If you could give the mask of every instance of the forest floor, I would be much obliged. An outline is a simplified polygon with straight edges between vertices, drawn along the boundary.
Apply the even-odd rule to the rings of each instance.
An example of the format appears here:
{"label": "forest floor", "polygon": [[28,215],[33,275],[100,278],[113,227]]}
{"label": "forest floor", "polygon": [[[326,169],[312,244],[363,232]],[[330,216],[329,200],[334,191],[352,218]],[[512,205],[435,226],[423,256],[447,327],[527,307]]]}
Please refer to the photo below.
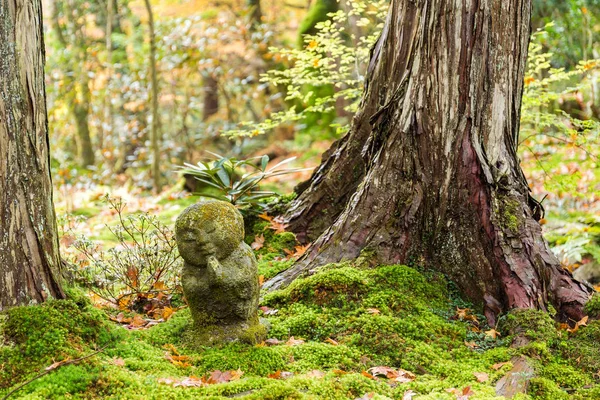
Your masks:
{"label": "forest floor", "polygon": [[[534,311],[515,312],[503,317],[495,328],[489,327],[478,309],[461,298],[454,285],[443,276],[416,266],[374,265],[366,254],[355,261],[324,266],[316,274],[296,281],[285,290],[264,294],[259,314],[270,323],[268,339],[258,344],[233,343],[218,347],[208,347],[195,340],[189,310],[184,306],[156,321],[145,315],[94,306],[81,289],[68,288],[69,300],[48,302],[40,306],[14,308],[3,314],[0,320],[0,396],[5,396],[25,382],[32,381],[9,397],[26,399],[95,398],[134,399],[240,398],[247,399],[496,399],[496,385],[515,365],[527,360],[534,370],[513,375],[517,383],[529,382],[527,394],[518,395],[517,399],[600,399],[600,321],[584,322],[573,328],[556,324],[548,314]],[[256,249],[261,280],[268,279],[289,266],[303,250],[291,233],[279,231],[272,220],[256,219],[245,240]],[[193,199],[175,196],[167,205],[156,202],[161,220],[169,222]],[[106,231],[90,229],[99,238],[106,237]],[[588,311],[597,313],[600,309],[597,300]]]}

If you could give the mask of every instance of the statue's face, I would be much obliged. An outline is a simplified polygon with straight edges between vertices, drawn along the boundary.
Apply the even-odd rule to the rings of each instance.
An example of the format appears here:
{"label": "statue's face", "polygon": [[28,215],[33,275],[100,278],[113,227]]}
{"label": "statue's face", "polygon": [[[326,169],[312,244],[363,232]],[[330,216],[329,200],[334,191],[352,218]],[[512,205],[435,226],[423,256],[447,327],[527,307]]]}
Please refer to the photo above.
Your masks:
{"label": "statue's face", "polygon": [[176,225],[176,238],[180,254],[185,261],[192,265],[205,266],[211,256],[221,260],[227,258],[240,244],[243,239],[243,220],[236,209],[227,203],[217,202],[205,202],[189,207],[178,219]]}

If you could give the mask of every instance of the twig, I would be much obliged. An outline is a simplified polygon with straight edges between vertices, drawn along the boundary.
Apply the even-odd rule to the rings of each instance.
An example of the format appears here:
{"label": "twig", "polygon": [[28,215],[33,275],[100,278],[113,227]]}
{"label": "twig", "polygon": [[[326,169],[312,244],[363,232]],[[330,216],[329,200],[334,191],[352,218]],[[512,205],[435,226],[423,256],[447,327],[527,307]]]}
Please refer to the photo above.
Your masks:
{"label": "twig", "polygon": [[54,368],[48,369],[27,381],[23,383],[11,391],[5,396],[1,400],[6,400],[13,394],[25,386],[42,377],[54,371],[63,366],[77,363],[84,360],[96,355],[101,352],[105,350],[109,345],[105,345],[105,346],[95,352],[77,359],[66,361],[58,365]]}

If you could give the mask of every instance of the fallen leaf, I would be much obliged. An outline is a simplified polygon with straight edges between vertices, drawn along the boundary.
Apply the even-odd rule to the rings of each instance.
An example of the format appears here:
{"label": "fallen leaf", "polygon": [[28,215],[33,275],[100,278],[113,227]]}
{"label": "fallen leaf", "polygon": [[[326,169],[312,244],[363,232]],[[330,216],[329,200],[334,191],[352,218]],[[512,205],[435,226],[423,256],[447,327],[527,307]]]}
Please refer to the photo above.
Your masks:
{"label": "fallen leaf", "polygon": [[379,309],[375,308],[368,308],[366,309],[367,313],[374,315],[378,315],[382,312]]}
{"label": "fallen leaf", "polygon": [[295,246],[294,251],[291,251],[287,249],[284,249],[284,252],[288,255],[288,259],[296,258],[296,259],[301,257],[307,250],[310,246],[311,245],[307,245],[303,246],[299,245],[300,246]]}
{"label": "fallen leaf", "polygon": [[485,382],[489,380],[489,376],[487,373],[481,372],[475,372],[474,375],[475,376],[477,381],[481,383]]}
{"label": "fallen leaf", "polygon": [[497,339],[497,338],[502,335],[499,332],[492,328],[491,330],[485,331],[485,335],[493,339]]}
{"label": "fallen leaf", "polygon": [[371,392],[367,393],[361,397],[359,398],[354,399],[356,400],[369,400],[373,398],[375,394],[374,392]]}
{"label": "fallen leaf", "polygon": [[337,375],[343,375],[348,374],[348,372],[338,369],[334,369],[332,372]]}
{"label": "fallen leaf", "polygon": [[505,365],[507,365],[511,363],[509,362],[502,362],[494,364],[493,364],[491,368],[495,370],[499,370],[500,369]]}
{"label": "fallen leaf", "polygon": [[263,313],[265,315],[273,315],[277,314],[279,310],[275,309],[272,309],[266,306],[262,306],[259,308]]}
{"label": "fallen leaf", "polygon": [[398,383],[403,383],[412,382],[416,377],[413,373],[402,369],[396,369],[383,366],[378,367],[374,367],[368,370],[375,376],[383,376]]}
{"label": "fallen leaf", "polygon": [[277,372],[268,375],[268,378],[273,379],[280,379],[281,377],[281,371],[279,370],[275,371]]}
{"label": "fallen leaf", "polygon": [[159,378],[158,381],[160,383],[175,387],[202,387],[208,385],[200,379],[195,377],[186,377],[180,380],[173,378]]}
{"label": "fallen leaf", "polygon": [[263,275],[259,275],[259,286],[261,286],[262,287],[264,283],[265,279],[265,276]]}
{"label": "fallen leaf", "polygon": [[325,372],[318,370],[311,370],[307,375],[308,377],[315,378],[322,378],[326,375]]}
{"label": "fallen leaf", "polygon": [[162,311],[162,318],[166,321],[171,317],[174,312],[173,308],[169,307],[165,307]]}
{"label": "fallen leaf", "polygon": [[406,390],[403,395],[402,400],[412,400],[415,395],[416,397],[417,393],[412,390]]}
{"label": "fallen leaf", "polygon": [[324,341],[331,344],[335,346],[338,346],[339,344],[338,342],[330,338],[328,338]]}
{"label": "fallen leaf", "polygon": [[259,235],[256,235],[254,241],[251,245],[251,248],[256,251],[261,249],[262,247],[263,249],[265,239],[263,234]]}
{"label": "fallen leaf", "polygon": [[267,339],[265,342],[266,345],[271,346],[278,345],[282,343],[283,342],[279,340],[274,338],[270,338],[272,339]]}
{"label": "fallen leaf", "polygon": [[272,220],[271,219],[269,229],[276,231],[273,233],[278,234],[286,232],[286,230],[288,226],[288,224],[277,218],[276,218]]}
{"label": "fallen leaf", "polygon": [[147,322],[141,315],[137,314],[136,314],[128,327],[137,328],[145,326],[147,323]]}
{"label": "fallen leaf", "polygon": [[285,344],[289,346],[296,346],[304,343],[306,342],[302,339],[295,339],[292,335]]}
{"label": "fallen leaf", "polygon": [[258,215],[258,217],[269,222],[273,221],[273,217],[270,216],[266,214],[262,214]]}
{"label": "fallen leaf", "polygon": [[362,371],[361,374],[362,375],[368,378],[373,380],[375,379],[374,375],[372,375],[369,373],[365,371]]}
{"label": "fallen leaf", "polygon": [[125,366],[125,363],[123,359],[121,358],[113,358],[111,361],[112,364],[118,366],[122,367]]}
{"label": "fallen leaf", "polygon": [[464,388],[463,389],[460,396],[457,397],[457,400],[468,400],[469,397],[475,394],[474,393],[473,391],[472,391],[470,386],[468,386]]}
{"label": "fallen leaf", "polygon": [[588,316],[584,316],[580,321],[576,322],[575,326],[566,330],[570,333],[574,333],[578,331],[581,326],[587,326],[587,323],[589,318]]}

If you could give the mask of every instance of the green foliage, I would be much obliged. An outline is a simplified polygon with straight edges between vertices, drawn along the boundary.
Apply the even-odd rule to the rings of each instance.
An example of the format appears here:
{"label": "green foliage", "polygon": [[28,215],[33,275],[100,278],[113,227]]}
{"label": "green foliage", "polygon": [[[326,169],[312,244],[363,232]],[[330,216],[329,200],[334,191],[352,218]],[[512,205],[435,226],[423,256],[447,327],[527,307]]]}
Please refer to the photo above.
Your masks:
{"label": "green foliage", "polygon": [[[181,173],[190,175],[207,186],[198,195],[210,197],[229,202],[242,210],[247,209],[255,211],[266,206],[263,201],[278,194],[271,191],[260,190],[260,183],[266,179],[302,171],[305,169],[293,168],[281,168],[293,161],[295,157],[284,160],[269,168],[268,166],[270,159],[268,155],[239,160],[235,158],[221,156],[214,153],[210,153],[214,158],[213,162],[201,161],[197,165],[187,164],[179,168]],[[217,194],[213,193],[216,188]]]}
{"label": "green foliage", "polygon": [[108,228],[118,243],[118,245],[105,251],[96,243],[81,235],[73,244],[79,254],[72,259],[74,263],[70,271],[74,278],[81,284],[101,298],[122,309],[132,309],[141,312],[146,304],[160,292],[167,298],[176,292],[179,282],[181,263],[173,231],[162,223],[155,217],[148,214],[124,215],[125,203],[120,199],[113,199],[106,195],[105,199],[118,219],[118,226]]}
{"label": "green foliage", "polygon": [[[334,110],[337,101],[346,104],[345,111],[352,112],[356,111],[363,89],[365,79],[364,72],[369,59],[369,50],[375,42],[383,26],[383,21],[387,13],[388,3],[383,0],[373,2],[355,1],[348,1],[349,12],[337,11],[330,18],[316,25],[317,34],[304,36],[304,47],[300,49],[281,49],[273,48],[271,52],[291,61],[288,68],[270,70],[262,77],[262,81],[278,87],[286,87],[286,102],[298,102],[304,106],[300,111],[295,107],[276,112],[261,122],[244,122],[239,129],[229,130],[223,134],[234,137],[247,136],[254,136],[265,133],[280,125],[304,121],[312,114],[326,114]],[[349,19],[353,19],[360,33],[351,33],[348,41]],[[334,92],[323,91],[318,93],[317,88],[334,87]],[[347,130],[347,125],[337,127],[340,133]],[[314,87],[315,89],[307,93],[303,88]]]}
{"label": "green foliage", "polygon": [[[586,115],[574,116],[557,108],[574,97],[578,102],[588,104],[582,99],[593,95],[599,64],[597,60],[583,61],[573,70],[567,71],[563,68],[551,68],[552,53],[545,53],[542,44],[552,26],[535,33],[531,43],[522,104],[521,127],[519,143],[519,154],[523,166],[533,187],[534,194],[543,197],[549,192],[553,195],[543,204],[556,223],[547,227],[546,236],[561,260],[568,266],[583,262],[585,258],[600,256],[600,229],[592,214],[597,207],[595,201],[600,193],[600,172],[598,155],[600,151],[600,123]],[[591,212],[587,214],[580,211],[587,209]]]}

